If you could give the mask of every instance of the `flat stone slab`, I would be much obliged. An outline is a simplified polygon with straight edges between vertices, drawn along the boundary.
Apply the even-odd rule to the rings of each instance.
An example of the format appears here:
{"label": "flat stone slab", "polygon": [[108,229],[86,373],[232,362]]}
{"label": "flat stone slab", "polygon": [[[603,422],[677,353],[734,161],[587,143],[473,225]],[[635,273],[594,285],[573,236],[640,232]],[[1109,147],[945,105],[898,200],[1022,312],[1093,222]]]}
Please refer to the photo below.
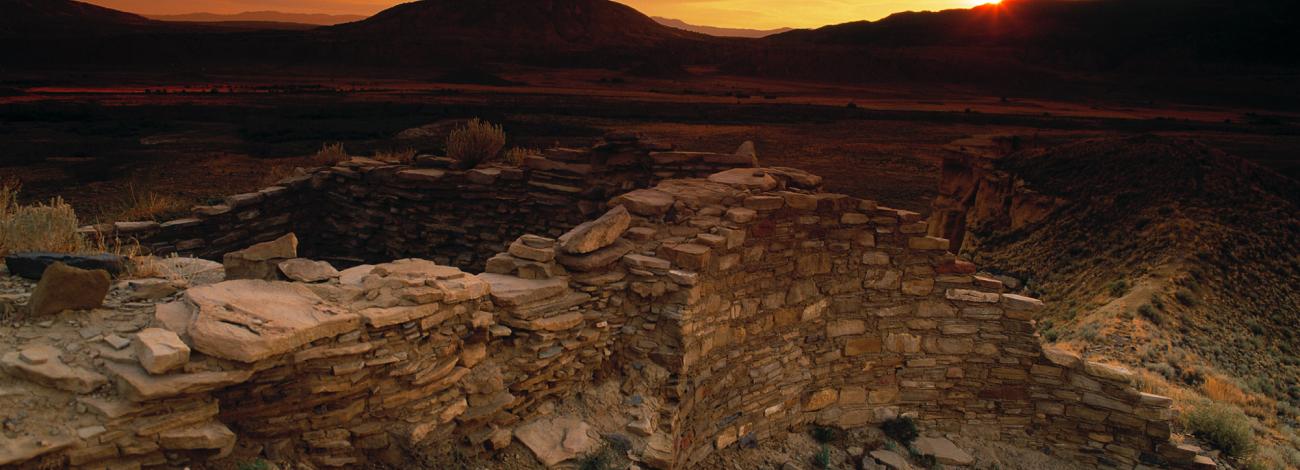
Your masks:
{"label": "flat stone slab", "polygon": [[5,262],[11,274],[33,280],[39,280],[46,269],[55,262],[60,262],[72,267],[89,270],[103,269],[111,275],[116,276],[126,271],[126,261],[124,257],[110,254],[78,255],[42,252],[29,252],[12,254],[5,257]]}
{"label": "flat stone slab", "polygon": [[10,374],[50,387],[74,393],[88,393],[107,383],[107,378],[95,372],[78,367],[66,365],[59,357],[60,350],[49,345],[30,345],[19,351],[9,352],[0,358],[0,367]]}
{"label": "flat stone slab", "polygon": [[361,316],[325,301],[305,285],[277,281],[235,280],[189,289],[184,296],[185,303],[191,307],[192,316],[185,333],[194,349],[204,354],[220,358],[250,363],[288,352],[316,340],[334,336],[357,329],[360,325]]}
{"label": "flat stone slab", "polygon": [[944,438],[921,437],[914,442],[914,448],[923,455],[929,455],[934,457],[938,463],[946,465],[952,465],[967,466],[974,463],[974,459],[970,454],[959,448],[949,440]]}
{"label": "flat stone slab", "polygon": [[905,457],[898,453],[887,450],[878,450],[870,452],[869,457],[882,464],[887,468],[893,470],[913,470],[914,468]]}
{"label": "flat stone slab", "polygon": [[587,453],[594,448],[596,441],[589,435],[591,428],[588,424],[575,418],[564,417],[538,419],[518,427],[515,431],[515,435],[546,467],[553,467],[565,461]]}
{"label": "flat stone slab", "polygon": [[559,254],[556,259],[562,265],[577,272],[591,272],[609,266],[634,249],[636,246],[624,239],[618,239],[611,245],[587,254],[577,255]]}
{"label": "flat stone slab", "polygon": [[253,376],[252,370],[202,372],[156,376],[151,375],[138,365],[110,362],[105,362],[105,367],[116,376],[116,382],[127,398],[135,402],[141,402],[214,390],[245,382]]}
{"label": "flat stone slab", "polygon": [[661,216],[667,213],[674,203],[674,198],[671,194],[653,189],[638,189],[616,197],[609,204],[618,205],[626,207],[630,212],[644,216]]}
{"label": "flat stone slab", "polygon": [[541,279],[526,279],[509,275],[485,273],[478,275],[479,279],[487,282],[491,287],[490,295],[495,303],[509,307],[518,307],[537,302],[561,295],[569,290],[567,279],[563,278]]}
{"label": "flat stone slab", "polygon": [[565,253],[574,254],[582,254],[589,253],[613,244],[630,227],[631,217],[626,207],[616,206],[595,220],[582,223],[557,239],[559,246]]}
{"label": "flat stone slab", "polygon": [[752,168],[739,168],[716,173],[709,176],[708,180],[712,182],[724,184],[742,189],[768,191],[775,189],[778,185],[778,181],[762,169]]}

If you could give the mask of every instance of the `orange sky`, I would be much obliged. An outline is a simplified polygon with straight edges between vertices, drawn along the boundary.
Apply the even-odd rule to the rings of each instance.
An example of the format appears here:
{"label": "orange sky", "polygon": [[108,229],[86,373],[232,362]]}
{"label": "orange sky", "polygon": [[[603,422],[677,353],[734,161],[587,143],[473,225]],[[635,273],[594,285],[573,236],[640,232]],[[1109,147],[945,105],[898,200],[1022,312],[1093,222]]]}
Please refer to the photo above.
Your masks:
{"label": "orange sky", "polygon": [[[812,27],[865,19],[877,19],[894,12],[913,10],[933,10],[971,7],[991,0],[621,0],[649,15],[676,18],[690,23],[714,26],[766,29],[780,27]],[[85,0],[100,5],[141,14],[171,14],[201,12],[224,13],[263,10],[273,10],[291,12],[370,15],[403,0]]]}

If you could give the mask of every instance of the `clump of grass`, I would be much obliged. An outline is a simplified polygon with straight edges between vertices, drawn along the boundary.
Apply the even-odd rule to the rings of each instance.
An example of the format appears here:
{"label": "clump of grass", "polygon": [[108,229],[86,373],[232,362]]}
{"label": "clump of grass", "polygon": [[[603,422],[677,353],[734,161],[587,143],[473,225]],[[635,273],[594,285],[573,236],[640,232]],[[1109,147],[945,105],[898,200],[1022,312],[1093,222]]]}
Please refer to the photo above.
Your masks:
{"label": "clump of grass", "polygon": [[504,147],[505,143],[505,134],[501,126],[475,118],[464,125],[453,130],[449,135],[446,148],[448,156],[458,161],[462,168],[470,169],[496,158]]}
{"label": "clump of grass", "polygon": [[1184,288],[1176,291],[1175,298],[1182,304],[1190,307],[1194,307],[1199,304],[1199,300],[1196,298],[1195,294],[1188,289]]}
{"label": "clump of grass", "polygon": [[123,208],[118,219],[128,221],[158,220],[162,217],[189,209],[189,204],[177,197],[158,193],[151,190],[139,190],[136,184],[132,183],[127,185]]}
{"label": "clump of grass", "polygon": [[825,444],[833,441],[837,438],[837,434],[834,428],[822,426],[814,426],[810,433],[814,440],[820,443]]}
{"label": "clump of grass", "polygon": [[1137,311],[1141,316],[1157,326],[1164,325],[1164,317],[1150,304],[1144,304],[1138,307]]}
{"label": "clump of grass", "polygon": [[60,198],[54,198],[47,204],[22,205],[17,202],[18,186],[6,184],[0,187],[0,257],[14,252],[41,251],[68,253],[83,252],[87,250],[87,241],[77,231],[80,226],[75,210]]}
{"label": "clump of grass", "polygon": [[350,158],[350,156],[344,147],[342,143],[325,143],[322,147],[312,158],[325,164],[334,164]]}
{"label": "clump of grass", "polygon": [[541,154],[537,150],[518,147],[512,147],[503,154],[503,160],[509,164],[518,167],[523,165],[526,157]]}
{"label": "clump of grass", "polygon": [[1255,448],[1254,435],[1247,417],[1240,409],[1231,405],[1207,401],[1197,405],[1182,415],[1185,427],[1194,435],[1230,456],[1240,458],[1249,454]]}
{"label": "clump of grass", "polygon": [[1121,279],[1110,282],[1105,286],[1111,297],[1118,298],[1124,296],[1129,290],[1129,286],[1126,280]]}
{"label": "clump of grass", "polygon": [[905,446],[909,446],[915,439],[919,437],[919,430],[916,422],[914,418],[906,416],[902,416],[887,420],[881,425],[881,429],[887,437],[896,441]]}
{"label": "clump of grass", "polygon": [[826,444],[822,444],[818,453],[814,457],[814,462],[817,468],[824,470],[829,469],[831,464],[831,456],[829,448]]}
{"label": "clump of grass", "polygon": [[408,148],[399,150],[383,151],[376,152],[373,158],[380,161],[389,163],[406,164],[412,163],[415,159],[416,153],[415,149]]}

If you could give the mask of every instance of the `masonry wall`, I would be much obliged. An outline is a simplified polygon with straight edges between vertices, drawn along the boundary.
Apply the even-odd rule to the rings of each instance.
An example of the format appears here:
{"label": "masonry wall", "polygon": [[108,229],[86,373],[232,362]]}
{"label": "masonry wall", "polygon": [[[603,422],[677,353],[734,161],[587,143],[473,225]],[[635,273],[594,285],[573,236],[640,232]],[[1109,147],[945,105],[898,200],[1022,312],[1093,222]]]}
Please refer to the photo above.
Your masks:
{"label": "masonry wall", "polygon": [[418,257],[481,272],[488,257],[505,250],[506,244],[525,233],[558,236],[574,226],[603,212],[609,198],[633,189],[651,186],[665,179],[703,177],[722,170],[754,165],[753,155],[674,151],[670,144],[640,140],[636,135],[612,134],[590,149],[550,149],[526,158],[519,166],[498,165],[469,170],[455,169],[455,162],[446,158],[421,157],[411,164],[393,164],[359,157],[290,178],[256,192],[229,196],[221,204],[194,207],[191,216],[165,222],[123,222],[84,227],[82,232],[118,243],[138,242],[145,252],[161,255],[173,254],[218,259],[227,252],[296,232],[304,255],[344,265],[379,262],[407,257]]}
{"label": "masonry wall", "polygon": [[[198,299],[159,309],[159,322],[195,346],[196,355],[182,371],[150,375],[128,356],[105,363],[118,392],[98,405],[111,432],[55,450],[73,465],[194,463],[227,451],[225,435],[257,440],[281,455],[301,455],[326,468],[405,458],[404,449],[453,438],[497,449],[510,443],[513,428],[537,414],[539,407],[587,388],[603,371],[651,361],[670,375],[658,385],[662,406],[637,451],[652,467],[692,468],[717,449],[810,423],[843,427],[866,426],[900,414],[914,414],[927,432],[947,431],[1041,444],[1100,467],[1181,464],[1193,457],[1169,443],[1170,400],[1136,392],[1126,371],[1039,347],[1032,323],[1039,301],[1005,293],[997,281],[976,276],[974,267],[948,253],[948,240],[928,236],[919,215],[820,190],[820,178],[790,169],[735,169],[697,179],[658,179],[674,175],[625,171],[590,188],[646,186],[591,205],[597,215],[607,207],[627,209],[624,229],[577,227],[601,243],[579,252],[508,237],[515,231],[559,232],[580,215],[554,222],[573,205],[542,209],[549,194],[575,194],[529,183],[555,177],[537,170],[499,169],[459,172],[354,161],[285,185],[286,190],[202,219],[186,229],[235,224],[249,235],[315,226],[318,234],[300,234],[307,249],[343,253],[360,261],[419,253],[437,259],[441,252],[418,241],[439,231],[453,196],[494,188],[460,226],[487,224],[491,217],[474,218],[494,204],[505,219],[525,221],[444,245],[455,252],[497,249],[493,257],[447,258],[456,264],[487,265],[479,277],[414,259],[359,268],[334,287],[293,288],[329,314],[328,323],[248,338],[226,327],[215,328],[252,342],[236,348],[204,336]],[[678,173],[702,171],[704,154],[646,154],[689,162]],[[177,245],[180,227],[155,227],[155,246]],[[242,320],[248,329],[264,328],[267,322],[224,318],[220,308],[211,311],[218,326]],[[257,231],[250,210],[280,218]],[[521,205],[513,197],[536,199]]]}

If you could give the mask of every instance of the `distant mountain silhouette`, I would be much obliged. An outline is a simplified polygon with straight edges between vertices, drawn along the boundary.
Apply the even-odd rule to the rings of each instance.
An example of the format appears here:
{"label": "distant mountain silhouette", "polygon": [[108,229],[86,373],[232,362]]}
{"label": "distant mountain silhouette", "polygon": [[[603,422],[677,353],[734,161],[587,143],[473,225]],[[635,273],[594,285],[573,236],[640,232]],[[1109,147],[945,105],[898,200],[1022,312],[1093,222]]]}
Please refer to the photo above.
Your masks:
{"label": "distant mountain silhouette", "polygon": [[670,27],[698,33],[721,37],[759,38],[790,31],[793,28],[783,28],[763,30],[738,28],[730,28],[696,25],[687,23],[681,20],[661,17],[651,17],[660,24]]}
{"label": "distant mountain silhouette", "polygon": [[83,35],[118,34],[148,30],[162,25],[162,23],[137,15],[85,3],[68,0],[0,0],[0,36],[21,36]]}
{"label": "distant mountain silhouette", "polygon": [[396,6],[363,21],[322,28],[312,32],[312,38],[347,58],[368,63],[451,63],[505,61],[557,65],[610,65],[640,63],[648,58],[677,57],[683,48],[698,49],[702,44],[716,38],[663,26],[635,9],[607,0],[421,0]]}
{"label": "distant mountain silhouette", "polygon": [[293,23],[310,25],[325,26],[364,20],[367,16],[357,15],[336,15],[324,14],[290,13],[275,11],[251,11],[233,14],[195,13],[172,15],[148,15],[149,18],[164,21],[212,23],[222,22],[257,23],[267,22],[272,23]]}
{"label": "distant mountain silhouette", "polygon": [[815,30],[797,30],[769,37],[770,41],[788,44],[895,47],[919,46],[1013,48],[1029,59],[1039,55],[1057,62],[1088,62],[1097,67],[1119,66],[1128,61],[1153,59],[1159,62],[1184,57],[1196,60],[1255,61],[1296,63],[1300,56],[1292,50],[1300,40],[1300,2],[1281,0],[1005,0],[999,4],[989,4],[966,10],[895,14],[877,21],[861,21],[823,27]]}

